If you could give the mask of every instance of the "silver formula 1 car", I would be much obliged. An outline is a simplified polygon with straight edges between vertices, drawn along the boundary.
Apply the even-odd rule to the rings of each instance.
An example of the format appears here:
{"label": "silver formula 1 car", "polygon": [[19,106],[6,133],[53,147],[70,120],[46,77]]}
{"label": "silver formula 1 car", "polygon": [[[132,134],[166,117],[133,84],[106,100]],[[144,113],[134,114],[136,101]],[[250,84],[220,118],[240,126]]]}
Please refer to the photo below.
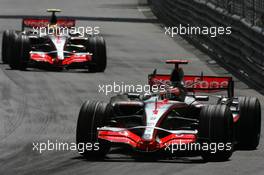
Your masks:
{"label": "silver formula 1 car", "polygon": [[61,11],[56,9],[50,9],[47,11],[52,13],[51,19],[43,18],[25,18],[22,22],[22,31],[5,30],[3,34],[2,47],[2,59],[3,63],[8,63],[12,69],[25,69],[28,67],[36,67],[41,68],[50,67],[71,69],[72,68],[82,68],[89,69],[90,72],[104,72],[107,65],[107,57],[105,40],[100,36],[96,36],[78,33],[66,32],[72,30],[75,26],[75,20],[67,18],[57,18],[55,13]]}
{"label": "silver formula 1 car", "polygon": [[[145,95],[130,93],[114,96],[107,103],[91,100],[84,103],[81,108],[77,125],[77,143],[99,143],[99,150],[87,150],[80,153],[87,158],[103,158],[109,151],[111,146],[118,145],[131,147],[134,151],[142,153],[154,153],[159,152],[172,154],[171,150],[176,146],[183,145],[195,145],[197,149],[197,153],[203,157],[205,161],[224,161],[229,159],[235,149],[256,149],[259,143],[261,126],[261,109],[259,100],[255,97],[234,97],[234,83],[231,77],[222,77],[198,75],[184,75],[183,70],[179,68],[179,64],[187,64],[189,61],[181,60],[168,60],[167,63],[176,65],[171,74],[157,74],[156,71],[149,75],[149,85],[166,86],[165,90]],[[227,95],[212,95],[212,93],[222,92],[227,91]],[[212,145],[217,146],[216,151],[210,151],[209,146]],[[202,147],[202,145],[207,145],[207,149]]]}

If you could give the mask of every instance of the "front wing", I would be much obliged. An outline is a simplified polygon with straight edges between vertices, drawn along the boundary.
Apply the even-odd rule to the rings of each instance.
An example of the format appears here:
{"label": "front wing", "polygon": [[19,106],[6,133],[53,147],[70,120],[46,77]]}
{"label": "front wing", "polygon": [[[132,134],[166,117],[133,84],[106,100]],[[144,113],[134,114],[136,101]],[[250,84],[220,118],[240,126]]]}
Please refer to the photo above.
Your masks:
{"label": "front wing", "polygon": [[108,127],[104,127],[102,128],[98,128],[98,138],[101,139],[106,140],[113,143],[119,143],[126,144],[137,150],[144,152],[152,152],[164,149],[174,144],[187,144],[197,142],[197,131],[183,130],[176,131],[172,132],[168,135],[162,138],[150,141],[147,141],[141,138],[141,137],[130,131],[130,129],[120,128]]}
{"label": "front wing", "polygon": [[42,52],[35,52],[31,51],[30,54],[30,60],[33,62],[42,63],[46,63],[51,65],[60,66],[67,66],[76,63],[86,63],[92,61],[92,54],[88,53],[74,53],[69,56],[70,57],[66,57],[63,59],[55,58],[51,57],[48,53]]}

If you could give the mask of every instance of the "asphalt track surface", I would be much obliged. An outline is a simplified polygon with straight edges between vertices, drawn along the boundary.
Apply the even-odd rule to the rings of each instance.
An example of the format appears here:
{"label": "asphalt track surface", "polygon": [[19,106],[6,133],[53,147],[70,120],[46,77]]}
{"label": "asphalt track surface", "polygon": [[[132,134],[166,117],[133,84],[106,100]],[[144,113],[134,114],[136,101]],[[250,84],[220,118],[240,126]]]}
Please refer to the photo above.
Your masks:
{"label": "asphalt track surface", "polygon": [[[0,171],[0,175],[27,174],[36,174],[40,175],[55,174],[103,174],[107,175],[118,174],[160,174],[164,175],[173,174],[253,174],[264,175],[264,161],[263,138],[257,151],[238,151],[233,154],[230,161],[225,162],[207,163],[202,162],[200,157],[188,158],[180,158],[172,160],[154,162],[150,161],[136,161],[129,156],[112,152],[105,161],[98,161],[92,162],[84,160],[76,151],[47,151],[41,154],[33,150],[32,142],[46,142],[50,140],[64,142],[75,142],[75,133],[77,118],[80,106],[87,99],[107,100],[109,98],[102,93],[98,94],[98,85],[124,81],[130,84],[136,83],[143,84],[147,83],[147,76],[154,68],[158,68],[163,72],[169,72],[171,67],[162,63],[165,58],[189,58],[192,63],[185,67],[185,73],[196,74],[202,71],[206,74],[213,75],[230,75],[227,71],[216,64],[208,57],[179,37],[172,39],[164,35],[164,31],[150,14],[146,6],[139,6],[138,0],[66,0],[62,1],[56,0],[51,1],[19,0],[0,0],[0,28],[1,32],[6,29],[19,29],[21,21],[20,17],[24,15],[45,15],[45,8],[60,8],[64,10],[61,15],[79,17],[78,26],[99,26],[107,42],[108,50],[108,66],[105,73],[88,73],[84,71],[54,72],[31,69],[27,71],[10,70],[7,65],[0,65]],[[236,95],[257,96],[264,107],[264,97],[240,81],[236,78]]]}

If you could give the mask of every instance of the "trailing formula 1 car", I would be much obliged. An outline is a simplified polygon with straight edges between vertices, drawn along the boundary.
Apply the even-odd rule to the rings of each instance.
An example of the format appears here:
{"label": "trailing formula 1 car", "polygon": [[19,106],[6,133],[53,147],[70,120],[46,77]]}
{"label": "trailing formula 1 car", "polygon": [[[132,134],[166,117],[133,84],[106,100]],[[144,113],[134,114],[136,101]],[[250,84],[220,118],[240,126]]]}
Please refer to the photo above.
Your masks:
{"label": "trailing formula 1 car", "polygon": [[[87,150],[80,153],[88,159],[99,158],[104,158],[112,146],[117,145],[127,145],[137,152],[144,153],[153,153],[160,152],[168,155],[172,155],[171,151],[175,145],[207,145],[207,149],[202,148],[195,151],[207,161],[225,161],[229,159],[235,149],[248,149],[253,150],[257,148],[260,139],[261,123],[261,108],[259,100],[254,97],[234,97],[234,83],[231,77],[222,77],[198,75],[184,75],[183,71],[178,64],[188,64],[187,60],[168,60],[167,63],[176,65],[171,74],[157,74],[156,69],[149,77],[149,83],[151,86],[166,87],[164,90],[143,95],[132,93],[123,94],[112,97],[108,103],[97,101],[87,101],[82,106],[79,115],[76,134],[77,144],[98,143],[100,148],[96,150]],[[227,95],[209,95],[222,91],[227,91]],[[218,145],[217,149],[213,152],[209,150],[210,145]],[[211,98],[216,98],[215,102],[212,102]]]}
{"label": "trailing formula 1 car", "polygon": [[25,18],[22,22],[22,31],[5,30],[3,34],[2,47],[2,59],[3,63],[8,63],[12,69],[19,69],[23,70],[28,67],[49,68],[64,68],[69,69],[80,68],[89,69],[90,72],[104,72],[107,65],[107,57],[105,41],[102,36],[86,34],[82,34],[76,30],[76,32],[71,32],[75,26],[75,20],[68,18],[57,18],[55,13],[61,11],[56,9],[49,9],[48,12],[52,12],[52,15],[50,19],[44,18]]}

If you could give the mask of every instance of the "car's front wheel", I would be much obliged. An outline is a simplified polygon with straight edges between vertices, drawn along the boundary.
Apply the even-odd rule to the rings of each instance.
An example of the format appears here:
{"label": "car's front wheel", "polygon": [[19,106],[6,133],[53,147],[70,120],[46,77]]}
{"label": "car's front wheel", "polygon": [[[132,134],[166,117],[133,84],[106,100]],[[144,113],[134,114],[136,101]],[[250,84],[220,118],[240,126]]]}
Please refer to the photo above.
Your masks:
{"label": "car's front wheel", "polygon": [[[79,114],[78,123],[77,121],[76,140],[78,146],[79,144],[78,149],[79,153],[88,159],[100,159],[104,158],[107,153],[109,152],[110,148],[110,143],[106,141],[102,140],[98,138],[98,133],[97,129],[98,127],[102,127],[107,119],[107,107],[108,107],[106,103],[104,103],[96,101],[86,101],[82,106]],[[89,149],[85,149],[88,147],[84,145],[90,145]]]}
{"label": "car's front wheel", "polygon": [[255,97],[239,97],[239,115],[240,117],[237,124],[238,124],[238,146],[240,149],[244,149],[251,150],[256,149],[259,144],[261,129],[261,106],[259,100]]}
{"label": "car's front wheel", "polygon": [[200,115],[199,132],[199,137],[201,140],[202,156],[205,161],[224,161],[228,160],[231,156],[233,152],[233,120],[232,113],[228,107],[224,105],[209,105],[202,108]]}
{"label": "car's front wheel", "polygon": [[4,64],[8,63],[8,57],[10,56],[8,56],[11,50],[11,35],[12,35],[10,30],[6,30],[3,32],[2,43],[2,61]]}
{"label": "car's front wheel", "polygon": [[89,71],[92,72],[104,72],[106,68],[107,64],[107,58],[106,47],[105,40],[100,36],[93,36],[88,39],[87,47],[88,51],[92,53],[92,60],[90,65],[89,63]]}
{"label": "car's front wheel", "polygon": [[19,69],[23,70],[26,69],[28,60],[29,60],[30,54],[30,41],[28,37],[28,36],[21,34],[17,34],[19,35],[15,35],[13,45],[14,50],[13,51],[10,55],[9,64],[12,69]]}

